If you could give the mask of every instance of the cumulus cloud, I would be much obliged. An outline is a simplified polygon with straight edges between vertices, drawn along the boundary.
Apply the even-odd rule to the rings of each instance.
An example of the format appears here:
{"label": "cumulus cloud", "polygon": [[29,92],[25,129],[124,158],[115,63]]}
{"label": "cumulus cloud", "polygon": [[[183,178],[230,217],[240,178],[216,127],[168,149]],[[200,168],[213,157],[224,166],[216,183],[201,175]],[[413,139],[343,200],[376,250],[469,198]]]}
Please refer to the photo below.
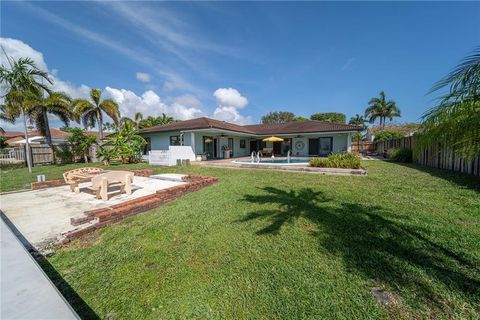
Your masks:
{"label": "cumulus cloud", "polygon": [[241,95],[237,89],[231,88],[220,88],[215,91],[213,95],[216,99],[217,107],[214,111],[213,116],[216,119],[239,124],[246,124],[251,123],[251,118],[240,115],[239,109],[241,109],[248,105],[248,99]]}
{"label": "cumulus cloud", "polygon": [[136,78],[141,81],[144,82],[149,82],[151,80],[151,76],[147,73],[141,72],[137,72],[136,74]]}
{"label": "cumulus cloud", "polygon": [[181,99],[170,104],[164,103],[158,94],[151,90],[147,90],[140,96],[129,90],[125,89],[118,89],[107,86],[105,90],[106,94],[119,104],[122,116],[133,117],[136,112],[140,112],[145,116],[157,116],[163,113],[167,114],[175,118],[175,119],[184,120],[202,116],[203,113],[198,105],[196,107],[182,101]]}
{"label": "cumulus cloud", "polygon": [[[64,92],[74,98],[84,98],[88,97],[90,88],[85,85],[76,86],[67,81],[64,81],[58,78],[58,70],[54,69],[50,71],[41,52],[37,51],[27,44],[17,39],[5,38],[0,38],[0,44],[8,55],[8,58],[12,58],[16,60],[23,57],[27,57],[31,58],[39,69],[49,73],[49,78],[53,81],[52,90],[57,91]],[[2,62],[7,60],[3,51],[0,52]]]}

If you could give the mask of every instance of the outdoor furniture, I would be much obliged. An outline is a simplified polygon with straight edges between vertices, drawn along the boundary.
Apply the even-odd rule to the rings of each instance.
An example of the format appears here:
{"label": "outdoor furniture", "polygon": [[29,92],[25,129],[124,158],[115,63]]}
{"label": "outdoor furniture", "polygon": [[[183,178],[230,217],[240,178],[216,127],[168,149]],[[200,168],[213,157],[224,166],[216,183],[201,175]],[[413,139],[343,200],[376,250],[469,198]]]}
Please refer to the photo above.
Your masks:
{"label": "outdoor furniture", "polygon": [[265,156],[272,156],[273,152],[273,148],[263,148],[262,150],[262,154]]}
{"label": "outdoor furniture", "polygon": [[63,176],[66,184],[70,185],[71,192],[79,193],[80,192],[78,187],[79,183],[89,181],[95,176],[105,172],[102,168],[89,167],[85,167],[71,170],[63,173]]}
{"label": "outdoor furniture", "polygon": [[120,185],[120,193],[125,193],[129,195],[133,192],[132,191],[133,173],[128,171],[110,171],[103,173],[99,174],[92,178],[92,185],[89,189],[95,191],[97,199],[108,200],[108,188],[114,185]]}

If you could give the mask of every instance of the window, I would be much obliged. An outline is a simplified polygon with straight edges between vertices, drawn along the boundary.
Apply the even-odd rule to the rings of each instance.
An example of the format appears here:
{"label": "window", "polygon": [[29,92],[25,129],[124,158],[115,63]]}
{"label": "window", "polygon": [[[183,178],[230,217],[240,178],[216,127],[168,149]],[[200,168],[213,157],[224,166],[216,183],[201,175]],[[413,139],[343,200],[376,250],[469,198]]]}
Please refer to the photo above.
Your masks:
{"label": "window", "polygon": [[246,149],[246,140],[242,139],[240,141],[240,148],[244,149],[245,147]]}
{"label": "window", "polygon": [[170,145],[173,146],[180,146],[181,144],[180,136],[176,135],[178,136],[170,136]]}

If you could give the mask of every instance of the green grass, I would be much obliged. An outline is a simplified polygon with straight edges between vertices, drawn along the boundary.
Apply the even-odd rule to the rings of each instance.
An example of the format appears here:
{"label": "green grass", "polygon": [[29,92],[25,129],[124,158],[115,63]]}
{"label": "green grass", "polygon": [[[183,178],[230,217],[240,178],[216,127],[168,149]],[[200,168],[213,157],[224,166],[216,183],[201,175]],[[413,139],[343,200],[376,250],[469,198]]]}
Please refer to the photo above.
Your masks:
{"label": "green grass", "polygon": [[[82,316],[119,319],[219,318],[262,319],[278,318],[371,319],[393,318],[478,319],[480,308],[480,179],[443,171],[379,161],[362,162],[369,172],[367,177],[325,176],[299,173],[198,167],[154,169],[159,172],[183,172],[218,176],[221,182],[148,212],[135,216],[67,245],[44,263],[44,267]],[[2,190],[24,183],[29,178],[14,171],[2,174]],[[390,296],[390,306],[382,306],[370,292],[375,287],[383,289]],[[57,177],[66,167],[49,167],[44,169],[48,177]]]}

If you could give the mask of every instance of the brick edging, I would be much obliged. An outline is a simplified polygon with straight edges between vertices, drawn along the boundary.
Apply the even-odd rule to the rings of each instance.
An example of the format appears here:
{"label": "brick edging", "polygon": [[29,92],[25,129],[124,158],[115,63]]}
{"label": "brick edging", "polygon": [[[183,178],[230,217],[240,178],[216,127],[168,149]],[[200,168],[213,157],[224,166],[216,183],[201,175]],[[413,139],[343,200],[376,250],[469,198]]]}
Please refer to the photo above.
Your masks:
{"label": "brick edging", "polygon": [[72,230],[62,234],[63,238],[59,241],[64,244],[75,238],[79,237],[95,230],[119,221],[125,218],[160,206],[165,203],[172,201],[188,193],[193,192],[205,187],[209,186],[218,182],[218,177],[189,175],[182,179],[186,184],[172,187],[156,191],[156,193],[134,199],[121,203],[98,209],[90,210],[84,212],[85,217],[79,218],[72,222],[72,226],[82,224],[81,226]]}

